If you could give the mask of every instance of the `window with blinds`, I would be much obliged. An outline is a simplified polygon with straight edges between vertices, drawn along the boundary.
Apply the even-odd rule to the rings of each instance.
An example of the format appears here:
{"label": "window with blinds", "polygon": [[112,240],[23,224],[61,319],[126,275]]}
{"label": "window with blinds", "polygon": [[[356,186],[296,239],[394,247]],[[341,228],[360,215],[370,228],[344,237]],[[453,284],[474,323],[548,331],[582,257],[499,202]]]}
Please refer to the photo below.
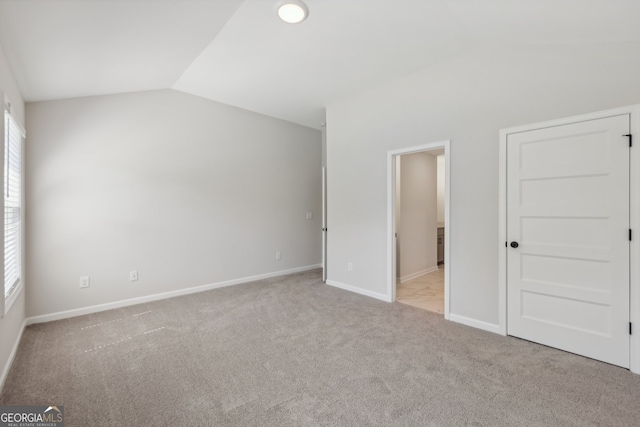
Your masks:
{"label": "window with blinds", "polygon": [[4,186],[4,261],[5,265],[4,290],[5,299],[20,285],[21,273],[21,182],[22,144],[23,132],[21,128],[15,121],[9,111],[5,111],[5,143]]}

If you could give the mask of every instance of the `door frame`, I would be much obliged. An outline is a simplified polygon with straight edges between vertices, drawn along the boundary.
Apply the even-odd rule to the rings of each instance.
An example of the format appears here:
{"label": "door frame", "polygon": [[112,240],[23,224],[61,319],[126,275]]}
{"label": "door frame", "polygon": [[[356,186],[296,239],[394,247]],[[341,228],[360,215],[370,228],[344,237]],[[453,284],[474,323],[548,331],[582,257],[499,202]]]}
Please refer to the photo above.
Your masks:
{"label": "door frame", "polygon": [[500,130],[499,149],[499,237],[498,241],[499,257],[498,262],[499,332],[503,335],[507,336],[507,249],[505,245],[507,238],[507,138],[511,134],[564,125],[579,122],[600,119],[620,115],[629,114],[631,135],[635,136],[636,141],[630,152],[630,228],[635,231],[633,239],[630,243],[630,293],[629,297],[630,311],[630,321],[634,326],[634,331],[630,338],[630,370],[635,373],[640,374],[640,225],[640,105],[633,105],[624,107],[568,117],[560,119],[519,126]]}
{"label": "door frame", "polygon": [[324,166],[321,168],[322,172],[322,238],[322,279],[325,283],[327,279],[327,194],[326,167]]}
{"label": "door frame", "polygon": [[387,151],[387,262],[388,270],[387,294],[393,303],[396,299],[396,184],[396,158],[402,155],[411,154],[439,149],[444,149],[445,161],[445,207],[444,211],[445,221],[445,243],[444,266],[444,318],[449,320],[450,308],[450,251],[451,245],[450,232],[451,228],[450,213],[450,155],[450,139],[422,145]]}

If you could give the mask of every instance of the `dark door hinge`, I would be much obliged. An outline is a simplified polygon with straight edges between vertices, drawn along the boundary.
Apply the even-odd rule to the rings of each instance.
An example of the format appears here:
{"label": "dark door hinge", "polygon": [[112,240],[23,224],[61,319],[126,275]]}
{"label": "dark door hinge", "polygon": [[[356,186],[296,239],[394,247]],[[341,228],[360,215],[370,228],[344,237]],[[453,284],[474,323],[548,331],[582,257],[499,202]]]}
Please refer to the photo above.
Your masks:
{"label": "dark door hinge", "polygon": [[632,231],[633,230],[629,229],[629,241],[632,241]]}
{"label": "dark door hinge", "polygon": [[632,134],[625,134],[627,135],[622,135],[628,137],[629,139],[629,147],[632,147]]}
{"label": "dark door hinge", "polygon": [[632,332],[632,324],[633,323],[629,322],[629,333],[631,336]]}

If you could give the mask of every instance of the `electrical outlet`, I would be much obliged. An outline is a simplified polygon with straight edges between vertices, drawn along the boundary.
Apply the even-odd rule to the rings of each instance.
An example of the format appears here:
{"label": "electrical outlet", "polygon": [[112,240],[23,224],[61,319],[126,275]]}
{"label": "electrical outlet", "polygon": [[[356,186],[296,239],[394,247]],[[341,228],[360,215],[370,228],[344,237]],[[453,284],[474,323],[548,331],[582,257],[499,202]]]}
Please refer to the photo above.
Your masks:
{"label": "electrical outlet", "polygon": [[282,256],[281,257],[281,252],[276,252],[276,260],[281,260]]}
{"label": "electrical outlet", "polygon": [[138,279],[138,271],[136,270],[134,271],[130,271],[129,276],[129,280],[132,281],[137,281]]}
{"label": "electrical outlet", "polygon": [[90,286],[90,276],[81,276],[79,280],[79,287],[82,288],[89,288]]}
{"label": "electrical outlet", "polygon": [[352,262],[348,262],[347,267],[348,271],[353,271],[353,264]]}

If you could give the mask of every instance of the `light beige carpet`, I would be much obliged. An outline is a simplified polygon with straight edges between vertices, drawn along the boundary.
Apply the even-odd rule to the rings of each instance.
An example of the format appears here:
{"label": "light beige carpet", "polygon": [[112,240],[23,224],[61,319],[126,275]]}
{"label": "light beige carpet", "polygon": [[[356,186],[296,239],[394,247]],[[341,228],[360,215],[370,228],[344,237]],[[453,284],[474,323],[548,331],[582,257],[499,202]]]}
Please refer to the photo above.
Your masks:
{"label": "light beige carpet", "polygon": [[640,378],[626,370],[514,338],[507,338],[443,320],[443,316],[398,303],[390,304],[323,285],[318,270],[28,327],[0,399],[0,405],[20,404],[65,405],[66,426],[301,426],[306,425],[395,426],[640,426]]}

